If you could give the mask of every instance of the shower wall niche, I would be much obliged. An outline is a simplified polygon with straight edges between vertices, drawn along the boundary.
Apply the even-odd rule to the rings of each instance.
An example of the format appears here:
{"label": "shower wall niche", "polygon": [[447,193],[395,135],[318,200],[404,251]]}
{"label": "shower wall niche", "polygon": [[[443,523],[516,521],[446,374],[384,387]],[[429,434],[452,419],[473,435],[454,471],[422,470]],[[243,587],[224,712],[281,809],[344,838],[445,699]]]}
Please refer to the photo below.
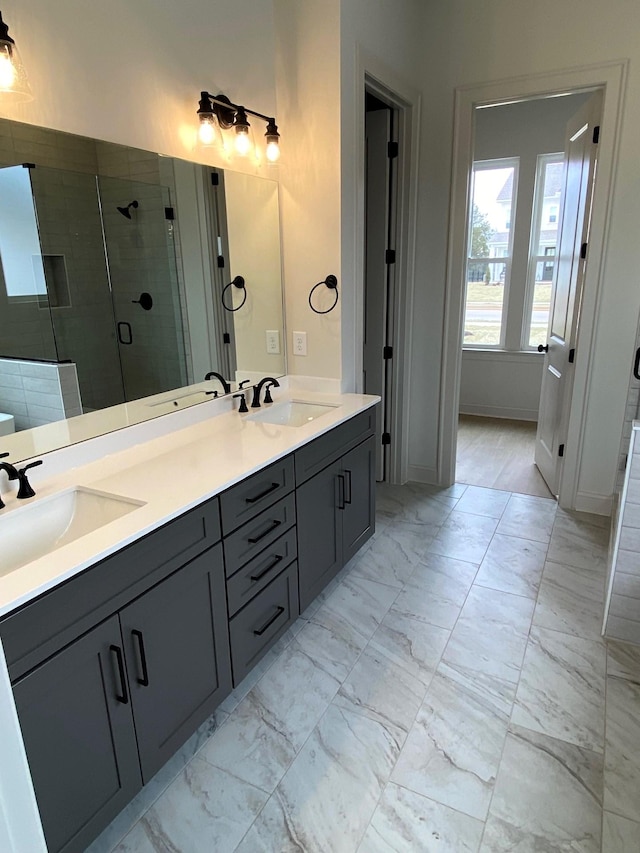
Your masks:
{"label": "shower wall niche", "polygon": [[[0,168],[0,357],[75,363],[84,413],[181,386],[187,381],[185,345],[172,234],[171,200],[168,188],[159,185],[46,167],[12,166]],[[142,292],[151,294],[152,308],[146,311],[139,302]]]}

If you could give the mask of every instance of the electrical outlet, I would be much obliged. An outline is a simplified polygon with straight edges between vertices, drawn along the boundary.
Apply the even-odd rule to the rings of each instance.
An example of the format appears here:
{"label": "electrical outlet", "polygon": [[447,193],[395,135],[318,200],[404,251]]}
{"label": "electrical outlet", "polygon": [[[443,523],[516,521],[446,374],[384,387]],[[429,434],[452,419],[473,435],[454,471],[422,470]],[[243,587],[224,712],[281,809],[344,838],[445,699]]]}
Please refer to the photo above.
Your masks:
{"label": "electrical outlet", "polygon": [[280,336],[278,330],[266,330],[266,352],[269,354],[280,354]]}
{"label": "electrical outlet", "polygon": [[297,356],[307,356],[307,333],[300,331],[293,331],[293,354]]}

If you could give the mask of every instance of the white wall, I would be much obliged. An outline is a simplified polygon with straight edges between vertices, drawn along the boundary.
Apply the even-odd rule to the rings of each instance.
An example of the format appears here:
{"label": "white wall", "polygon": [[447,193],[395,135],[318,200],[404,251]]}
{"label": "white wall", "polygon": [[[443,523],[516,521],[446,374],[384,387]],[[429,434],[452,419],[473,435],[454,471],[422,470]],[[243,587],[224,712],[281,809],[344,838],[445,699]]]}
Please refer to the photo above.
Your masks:
{"label": "white wall", "polygon": [[[613,198],[607,252],[600,282],[599,316],[586,409],[584,452],[580,465],[578,488],[583,494],[606,495],[613,491],[619,442],[627,388],[629,354],[632,350],[640,303],[635,257],[640,217],[640,195],[637,191],[640,167],[637,151],[640,123],[640,5],[630,0],[614,0],[606,4],[592,0],[566,0],[561,4],[545,0],[533,4],[526,0],[488,0],[481,5],[467,0],[452,0],[445,4],[430,4],[426,11],[424,34],[424,78],[426,91],[423,118],[423,141],[417,266],[425,283],[414,304],[413,373],[420,378],[420,393],[413,393],[410,418],[411,458],[414,476],[431,476],[436,466],[438,400],[440,379],[444,287],[449,206],[454,88],[622,59],[631,58],[615,194]],[[612,132],[612,127],[603,127],[603,133]]]}
{"label": "white wall", "polygon": [[[324,316],[313,314],[306,301],[311,287],[329,274],[340,276],[340,94],[340,0],[274,0],[276,28],[276,64],[278,99],[278,118],[292,143],[282,142],[281,189],[281,211],[284,241],[285,308],[289,338],[287,365],[289,373],[334,378],[341,378],[341,328],[342,298],[333,312]],[[291,351],[291,334],[294,330],[307,332],[308,356],[292,356]],[[339,287],[342,292],[345,282],[339,281]]]}

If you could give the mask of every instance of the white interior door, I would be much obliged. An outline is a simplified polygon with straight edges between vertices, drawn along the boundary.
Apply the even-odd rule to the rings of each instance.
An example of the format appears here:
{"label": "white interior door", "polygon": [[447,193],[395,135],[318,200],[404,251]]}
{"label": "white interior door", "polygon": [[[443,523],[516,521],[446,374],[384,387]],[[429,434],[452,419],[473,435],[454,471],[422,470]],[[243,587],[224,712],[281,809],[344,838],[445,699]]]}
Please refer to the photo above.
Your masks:
{"label": "white interior door", "polygon": [[596,92],[568,123],[565,146],[565,182],[561,218],[553,300],[550,316],[542,383],[535,451],[535,462],[552,493],[558,495],[561,476],[573,380],[574,363],[577,343],[580,298],[588,252],[588,238],[591,203],[597,155],[597,133],[601,112],[601,94]]}

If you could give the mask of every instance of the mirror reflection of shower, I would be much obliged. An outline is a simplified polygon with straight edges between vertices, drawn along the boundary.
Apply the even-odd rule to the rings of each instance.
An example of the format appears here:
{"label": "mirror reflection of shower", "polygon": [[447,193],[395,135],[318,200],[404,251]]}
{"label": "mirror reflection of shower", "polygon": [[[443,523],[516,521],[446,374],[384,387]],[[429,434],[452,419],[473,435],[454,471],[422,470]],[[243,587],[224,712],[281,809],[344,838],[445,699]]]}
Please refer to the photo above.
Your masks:
{"label": "mirror reflection of shower", "polygon": [[136,209],[139,207],[139,202],[135,199],[126,206],[127,207],[121,206],[117,207],[118,212],[128,219],[132,220],[131,212],[131,208]]}

